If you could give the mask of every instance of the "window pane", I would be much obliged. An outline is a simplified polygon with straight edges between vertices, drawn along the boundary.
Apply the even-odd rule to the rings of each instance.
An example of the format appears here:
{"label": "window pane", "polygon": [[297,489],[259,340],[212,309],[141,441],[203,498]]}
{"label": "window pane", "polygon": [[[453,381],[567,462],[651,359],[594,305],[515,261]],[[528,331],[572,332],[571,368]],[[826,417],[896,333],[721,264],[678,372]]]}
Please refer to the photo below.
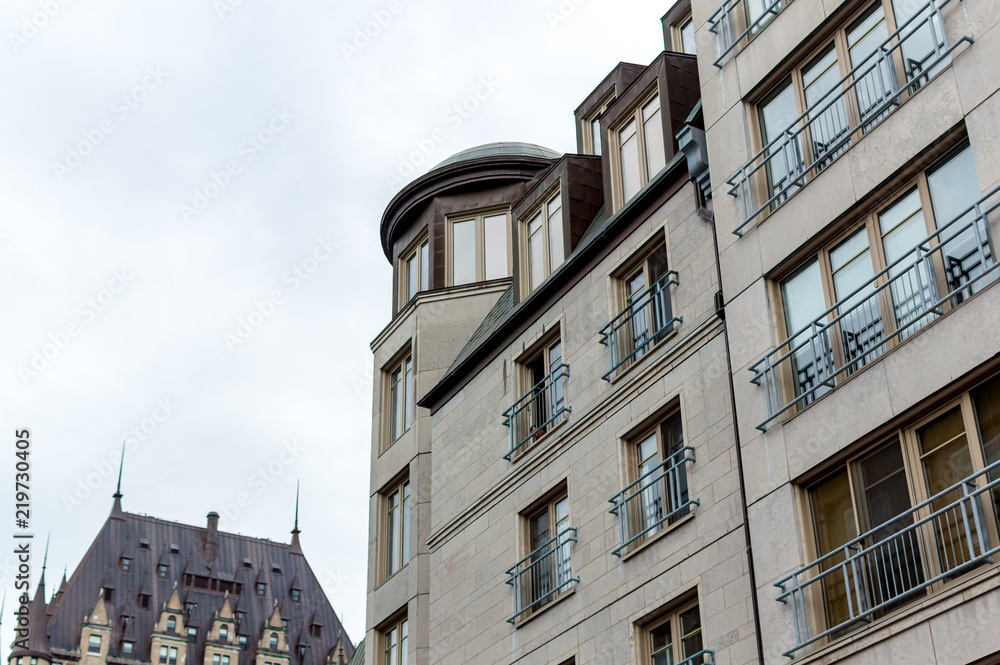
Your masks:
{"label": "window pane", "polygon": [[[818,261],[814,260],[782,284],[782,296],[788,335],[794,335],[802,329],[806,329],[790,343],[793,348],[809,340],[811,333],[808,326],[821,316],[827,308],[825,300],[820,267]],[[791,361],[793,368],[796,397],[818,386],[818,382],[830,379],[833,367],[829,338],[825,334],[814,344],[807,343],[793,353]],[[800,401],[800,405],[807,404],[827,391],[827,387],[820,387],[813,395]]]}
{"label": "window pane", "polygon": [[671,651],[672,638],[671,635],[671,623],[668,621],[660,626],[650,631],[650,637],[651,649],[654,663],[670,663],[673,661]]}
{"label": "window pane", "polygon": [[829,103],[837,97],[841,76],[836,51],[832,43],[827,51],[821,55],[803,71],[804,90],[807,108],[819,108],[820,113],[811,112],[808,122],[809,134],[811,140],[813,160],[818,162],[820,169],[841,152],[841,148],[845,145],[849,125],[847,117],[845,101],[842,97],[831,105]]}
{"label": "window pane", "polygon": [[561,194],[557,194],[547,205],[547,209],[549,241],[549,268],[550,272],[555,271],[562,263],[564,259],[564,247],[563,224],[561,205]]}
{"label": "window pane", "polygon": [[[996,278],[993,274],[988,279],[977,282],[984,272],[983,262],[992,258],[988,240],[986,223],[981,220],[978,224],[978,240],[976,229],[971,227],[959,232],[974,219],[976,213],[969,211],[964,218],[942,234],[943,247],[942,252],[949,292],[959,290],[955,305],[974,294]],[[936,224],[940,228],[955,220],[981,197],[971,148],[966,146],[928,176],[928,182]]]}
{"label": "window pane", "polygon": [[400,665],[407,665],[407,654],[408,632],[408,621],[404,620],[401,624],[400,630],[401,634],[399,648],[399,659]]}
{"label": "window pane", "polygon": [[931,16],[931,11],[925,8],[926,3],[917,3],[910,0],[891,0],[897,26],[902,26],[915,16],[921,15],[906,26],[904,31],[908,36],[901,47],[907,80],[916,80],[920,85],[947,65],[947,58],[935,68],[928,68],[935,56],[935,48],[944,48],[944,28],[935,17],[916,28],[925,18]]}
{"label": "window pane", "polygon": [[855,92],[864,130],[867,131],[891,111],[888,107],[883,109],[878,106],[895,94],[898,88],[893,58],[876,58],[871,55],[888,39],[888,33],[882,3],[876,3],[848,29],[847,36],[851,68],[860,68],[856,76]]}
{"label": "window pane", "polygon": [[386,571],[390,575],[396,572],[398,559],[397,553],[399,545],[397,536],[399,526],[398,521],[399,517],[398,515],[399,495],[397,491],[388,496],[387,505],[386,536]]}
{"label": "window pane", "polygon": [[390,424],[390,441],[394,441],[403,433],[403,401],[401,381],[401,372],[397,369],[390,374],[390,412],[389,416]]}
{"label": "window pane", "polygon": [[[754,32],[765,25],[770,21],[781,6],[781,0],[744,0],[744,5],[747,16],[747,21],[748,25],[752,25],[760,19],[760,23],[755,27]],[[766,13],[769,9],[772,13]]]}
{"label": "window pane", "polygon": [[682,652],[681,657],[686,659],[703,650],[700,615],[699,608],[695,606],[684,612],[679,616],[682,648]]}
{"label": "window pane", "polygon": [[453,285],[459,285],[476,282],[476,267],[475,220],[467,220],[452,224],[453,256]]}
{"label": "window pane", "polygon": [[403,485],[402,492],[403,496],[401,510],[401,520],[402,524],[401,535],[401,564],[405,565],[408,562],[410,554],[409,540],[410,526],[410,486],[408,482]]}
{"label": "window pane", "polygon": [[425,241],[420,248],[420,290],[429,290],[429,268],[430,264],[429,259],[429,244]]}
{"label": "window pane", "polygon": [[634,120],[619,132],[620,157],[622,173],[622,188],[625,201],[630,199],[641,189],[640,174],[639,151],[636,133],[636,124]]}
{"label": "window pane", "polygon": [[601,134],[600,127],[600,117],[593,119],[590,124],[591,139],[593,148],[593,154],[599,156],[602,154]]}
{"label": "window pane", "polygon": [[891,284],[890,288],[893,301],[897,326],[901,330],[900,339],[908,337],[934,318],[934,314],[928,312],[929,307],[937,298],[937,290],[932,273],[924,262],[917,263],[916,246],[928,235],[920,202],[919,192],[915,189],[879,216],[880,228],[883,235],[883,247],[888,265],[900,260],[900,264],[890,269]]}
{"label": "window pane", "polygon": [[655,96],[643,109],[642,113],[647,165],[647,175],[650,180],[666,166],[662,121],[659,96]]}
{"label": "window pane", "polygon": [[485,280],[497,279],[509,276],[508,263],[507,214],[488,216],[484,221],[485,255]]}
{"label": "window pane", "polygon": [[[810,490],[809,494],[815,532],[817,552],[822,556],[831,553],[857,537],[854,509],[847,470],[844,469]],[[848,603],[847,588],[835,574],[824,577],[823,586],[827,626],[838,625],[850,618]],[[821,568],[824,572],[833,568],[845,560],[844,552],[836,552],[833,556],[825,561]]]}
{"label": "window pane", "polygon": [[542,213],[540,212],[528,223],[528,254],[529,283],[533,291],[546,277],[545,270],[544,239],[543,230]]}
{"label": "window pane", "polygon": [[687,54],[696,55],[696,46],[693,20],[689,20],[681,26],[680,30],[682,51]]}
{"label": "window pane", "polygon": [[769,158],[767,164],[768,192],[769,196],[781,195],[775,201],[780,202],[794,191],[793,181],[802,170],[802,152],[798,140],[789,140],[785,134],[799,114],[796,104],[794,89],[790,79],[764,103],[759,109],[763,143],[768,147],[767,154]]}
{"label": "window pane", "polygon": [[404,364],[404,381],[403,386],[405,406],[404,414],[403,431],[408,430],[412,424],[414,404],[414,393],[412,363],[412,358],[407,358]]}
{"label": "window pane", "polygon": [[868,239],[867,228],[863,227],[829,253],[830,257],[836,298],[838,302],[861,288],[861,291],[847,299],[838,314],[843,316],[839,325],[842,346],[849,375],[884,353],[883,331],[878,297],[874,295],[875,288],[872,282],[874,274]]}

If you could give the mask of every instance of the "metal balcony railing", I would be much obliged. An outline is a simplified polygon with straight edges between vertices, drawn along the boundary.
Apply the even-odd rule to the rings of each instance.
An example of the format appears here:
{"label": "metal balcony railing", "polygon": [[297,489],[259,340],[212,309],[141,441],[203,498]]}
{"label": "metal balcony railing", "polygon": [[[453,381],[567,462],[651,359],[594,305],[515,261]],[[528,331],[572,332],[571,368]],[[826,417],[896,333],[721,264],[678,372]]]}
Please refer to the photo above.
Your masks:
{"label": "metal balcony railing", "polygon": [[950,62],[950,55],[962,42],[973,43],[972,36],[964,36],[950,45],[945,33],[942,10],[951,0],[930,0],[869,55],[863,59],[836,85],[755,155],[727,180],[730,194],[740,199],[742,221],[732,232],[738,236],[766,210],[777,208],[860,139],[927,83]]}
{"label": "metal balcony railing", "polygon": [[676,664],[677,665],[715,665],[714,651],[710,650],[703,650]]}
{"label": "metal balcony railing", "polygon": [[547,430],[560,423],[571,410],[565,400],[565,385],[569,375],[569,366],[561,362],[552,372],[527,391],[514,405],[504,412],[504,424],[509,428],[510,440],[510,450],[503,458],[508,461],[528,442],[545,434]]}
{"label": "metal balcony railing", "polygon": [[753,375],[751,382],[765,388],[768,416],[757,428],[766,432],[767,425],[790,409],[807,406],[848,377],[882,355],[890,344],[902,342],[951,308],[962,303],[997,278],[996,250],[990,238],[989,217],[1000,205],[1000,201],[987,205],[1000,191],[998,186],[957,217],[922,240],[908,252],[773,349],[749,368]]}
{"label": "metal balcony railing", "polygon": [[514,614],[508,619],[508,623],[514,624],[519,617],[541,607],[554,599],[556,595],[581,580],[572,574],[571,550],[572,544],[577,542],[577,529],[570,527],[563,530],[506,571],[508,578],[507,583],[513,587],[514,595]]}
{"label": "metal balcony railing", "polygon": [[649,288],[633,296],[629,305],[601,330],[601,343],[609,348],[610,369],[602,378],[608,381],[618,369],[630,365],[647,353],[653,343],[660,340],[673,330],[674,324],[682,322],[682,317],[673,317],[670,295],[670,286],[679,284],[677,271],[670,270]]}
{"label": "metal balcony railing", "polygon": [[980,565],[993,562],[993,558],[1000,550],[995,534],[997,509],[1000,498],[1000,462],[996,462],[920,504],[792,573],[775,584],[782,592],[775,599],[784,604],[790,603],[794,618],[795,645],[783,654],[789,657],[808,645],[828,637],[838,637],[859,623],[871,621],[879,613],[921,596],[932,586],[943,584]]}
{"label": "metal balcony railing", "polygon": [[661,530],[664,525],[688,513],[691,507],[700,505],[700,501],[689,496],[686,464],[696,462],[693,447],[686,446],[643,475],[608,501],[614,506],[609,512],[619,517],[621,544],[611,552],[618,557],[633,544]]}
{"label": "metal balcony railing", "polygon": [[[722,68],[724,59],[758,35],[769,22],[790,4],[791,0],[726,0],[723,4],[708,20],[710,31],[717,36],[719,56],[714,63],[715,67]],[[752,3],[753,12],[759,15],[751,20],[751,12],[747,11],[747,3]],[[739,29],[745,24],[745,29]]]}

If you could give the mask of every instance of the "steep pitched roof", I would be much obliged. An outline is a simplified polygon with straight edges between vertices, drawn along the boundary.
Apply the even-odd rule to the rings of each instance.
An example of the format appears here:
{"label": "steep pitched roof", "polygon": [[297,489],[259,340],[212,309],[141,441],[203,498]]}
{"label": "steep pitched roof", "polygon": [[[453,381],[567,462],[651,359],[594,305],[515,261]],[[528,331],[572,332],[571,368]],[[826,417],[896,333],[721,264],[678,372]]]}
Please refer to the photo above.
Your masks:
{"label": "steep pitched roof", "polygon": [[[115,509],[64,587],[48,624],[48,643],[44,652],[66,656],[79,649],[81,618],[94,612],[94,601],[104,587],[112,589],[111,598],[105,605],[112,631],[110,658],[118,657],[124,635],[122,617],[132,617],[124,628],[135,641],[135,659],[150,661],[149,638],[168,600],[184,612],[184,625],[198,628],[198,641],[189,645],[187,663],[202,663],[204,658],[204,638],[216,615],[224,607],[227,585],[241,585],[239,595],[232,589],[229,606],[246,613],[235,632],[248,636],[248,648],[240,653],[239,665],[253,664],[256,645],[277,603],[281,606],[281,617],[288,620],[290,634],[303,630],[314,613],[325,627],[303,658],[292,652],[290,665],[325,665],[326,654],[336,645],[343,629],[318,580],[304,556],[294,553],[289,544],[222,532],[215,534],[211,528],[191,526],[117,510],[118,498]],[[121,570],[120,557],[129,547],[132,560],[128,571]],[[266,583],[265,593],[258,597],[254,583],[257,571]],[[290,601],[290,583],[293,578],[301,592],[299,602]],[[168,565],[166,578],[156,574],[159,562]],[[137,601],[139,594],[151,596],[146,609]],[[354,648],[344,633],[346,652],[353,656]],[[218,549],[203,546],[213,537]],[[44,617],[45,605],[42,593],[40,611]]]}

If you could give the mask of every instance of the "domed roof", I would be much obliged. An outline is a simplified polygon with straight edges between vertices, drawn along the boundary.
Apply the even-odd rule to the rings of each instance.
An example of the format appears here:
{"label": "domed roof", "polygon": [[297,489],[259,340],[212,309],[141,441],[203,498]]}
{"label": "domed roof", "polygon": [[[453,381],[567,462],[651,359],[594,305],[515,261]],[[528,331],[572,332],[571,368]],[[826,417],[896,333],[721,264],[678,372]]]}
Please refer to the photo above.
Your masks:
{"label": "domed roof", "polygon": [[562,154],[539,145],[520,142],[497,142],[467,149],[453,155],[434,167],[435,170],[458,163],[491,156],[510,156],[508,155],[531,157],[553,160],[560,158]]}

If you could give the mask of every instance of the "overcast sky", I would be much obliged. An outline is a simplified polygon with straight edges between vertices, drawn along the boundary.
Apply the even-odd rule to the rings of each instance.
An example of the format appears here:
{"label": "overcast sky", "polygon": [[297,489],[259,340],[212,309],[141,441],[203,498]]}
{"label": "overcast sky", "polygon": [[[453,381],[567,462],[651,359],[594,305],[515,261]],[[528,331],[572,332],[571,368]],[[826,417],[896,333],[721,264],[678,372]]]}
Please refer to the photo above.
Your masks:
{"label": "overcast sky", "polygon": [[[31,531],[52,534],[48,579],[51,593],[65,568],[75,568],[110,512],[121,442],[128,437],[123,487],[125,510],[201,526],[210,510],[221,512],[225,530],[288,542],[297,480],[302,482],[300,523],[304,550],[355,643],[363,636],[371,413],[371,340],[389,322],[391,268],[379,249],[378,222],[402,175],[408,181],[459,150],[494,141],[528,141],[566,153],[576,150],[572,112],[619,60],[647,64],[664,48],[659,20],[672,0],[507,0],[489,3],[464,0],[160,0],[4,0],[0,15],[0,349],[0,420],[3,424],[4,540],[15,531],[13,511],[14,430],[31,428]],[[0,549],[0,579],[8,593],[0,651],[5,659],[12,637],[12,546]],[[478,92],[477,109],[457,115],[453,106]],[[32,586],[41,566],[39,541]]]}

